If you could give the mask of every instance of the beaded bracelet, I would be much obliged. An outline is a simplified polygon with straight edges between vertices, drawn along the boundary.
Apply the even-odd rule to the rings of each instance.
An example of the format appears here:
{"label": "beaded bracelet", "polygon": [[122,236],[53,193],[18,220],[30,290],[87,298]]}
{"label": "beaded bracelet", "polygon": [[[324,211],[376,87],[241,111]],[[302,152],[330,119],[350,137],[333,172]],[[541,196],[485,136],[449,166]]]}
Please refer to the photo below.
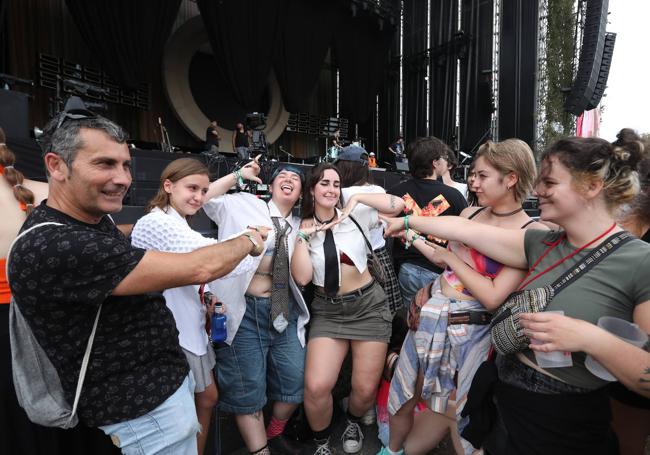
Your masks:
{"label": "beaded bracelet", "polygon": [[415,241],[422,237],[416,233],[409,241],[408,236],[408,231],[405,235],[405,249],[407,249],[414,244]]}
{"label": "beaded bracelet", "polygon": [[311,241],[310,240],[310,236],[309,236],[305,233],[302,231],[298,231],[298,236],[303,239],[307,242]]}

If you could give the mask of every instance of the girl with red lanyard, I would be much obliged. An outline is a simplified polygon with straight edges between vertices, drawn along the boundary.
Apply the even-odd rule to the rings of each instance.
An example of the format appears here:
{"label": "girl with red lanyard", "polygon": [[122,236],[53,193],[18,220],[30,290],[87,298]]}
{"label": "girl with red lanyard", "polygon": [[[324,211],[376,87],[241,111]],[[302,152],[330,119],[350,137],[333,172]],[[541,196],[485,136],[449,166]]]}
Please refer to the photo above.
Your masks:
{"label": "girl with red lanyard", "polygon": [[[650,354],[620,340],[594,325],[601,316],[612,316],[637,323],[645,332],[650,332],[650,282],[646,276],[650,261],[650,246],[639,240],[631,240],[617,249],[589,271],[570,283],[548,305],[545,312],[522,316],[522,324],[530,338],[538,343],[518,354],[496,357],[499,378],[494,390],[500,422],[495,427],[484,447],[491,453],[565,454],[582,453],[617,453],[616,442],[610,427],[611,412],[605,386],[607,382],[592,374],[584,365],[586,355],[592,356],[628,387],[646,396],[650,395],[647,385],[650,380]],[[541,156],[541,174],[536,186],[542,220],[555,223],[562,227],[562,231],[506,230],[454,217],[423,218],[411,217],[408,221],[410,228],[439,237],[462,242],[506,265],[530,271],[518,289],[531,289],[548,285],[580,263],[610,236],[623,230],[614,222],[613,212],[616,207],[633,199],[638,189],[636,166],[642,156],[643,146],[638,141],[615,145],[598,138],[568,138],[557,141]],[[572,366],[547,369],[538,366],[532,351],[572,351]],[[387,234],[395,234],[405,229],[403,218],[387,218]],[[557,310],[564,311],[564,315],[548,313]]]}

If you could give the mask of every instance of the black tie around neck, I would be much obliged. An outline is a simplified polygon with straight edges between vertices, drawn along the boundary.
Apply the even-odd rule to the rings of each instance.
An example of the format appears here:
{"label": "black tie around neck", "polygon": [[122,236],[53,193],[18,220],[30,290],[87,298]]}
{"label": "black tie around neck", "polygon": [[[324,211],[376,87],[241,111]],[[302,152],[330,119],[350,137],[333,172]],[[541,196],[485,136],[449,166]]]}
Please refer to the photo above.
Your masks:
{"label": "black tie around neck", "polygon": [[[324,254],[324,264],[325,268],[324,287],[326,294],[330,297],[334,297],[337,295],[339,287],[339,260],[333,235],[331,228],[325,231],[325,237],[323,246]],[[314,216],[315,220],[322,225],[328,224],[336,218],[336,214],[330,219],[322,222],[315,214]]]}

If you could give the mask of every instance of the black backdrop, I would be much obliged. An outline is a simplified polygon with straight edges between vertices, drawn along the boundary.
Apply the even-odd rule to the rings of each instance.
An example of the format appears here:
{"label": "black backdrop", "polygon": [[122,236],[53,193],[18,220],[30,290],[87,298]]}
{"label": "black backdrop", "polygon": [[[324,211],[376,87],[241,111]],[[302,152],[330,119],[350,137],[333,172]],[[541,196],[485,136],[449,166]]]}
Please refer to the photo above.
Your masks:
{"label": "black backdrop", "polygon": [[461,60],[460,89],[460,114],[459,137],[459,149],[467,153],[473,153],[484,141],[490,137],[491,115],[494,110],[492,96],[492,51],[493,9],[491,0],[464,0],[462,6],[462,16],[461,21],[463,30],[470,36],[466,57]]}
{"label": "black backdrop", "polygon": [[96,53],[106,71],[128,88],[136,88],[139,82],[149,82],[154,71],[158,68],[163,49],[182,0],[157,0],[153,2],[145,0],[115,0],[100,2],[81,0],[66,0],[66,4],[80,33],[90,49]]}
{"label": "black backdrop", "polygon": [[309,108],[309,99],[317,84],[324,61],[331,42],[334,31],[339,25],[336,19],[336,10],[331,3],[318,0],[287,0],[287,6],[284,17],[287,25],[281,30],[273,66],[282,94],[285,107],[289,112],[307,112]]}
{"label": "black backdrop", "polygon": [[525,0],[502,0],[501,37],[499,75],[499,139],[520,138],[533,147],[535,133],[537,50],[538,3]]}

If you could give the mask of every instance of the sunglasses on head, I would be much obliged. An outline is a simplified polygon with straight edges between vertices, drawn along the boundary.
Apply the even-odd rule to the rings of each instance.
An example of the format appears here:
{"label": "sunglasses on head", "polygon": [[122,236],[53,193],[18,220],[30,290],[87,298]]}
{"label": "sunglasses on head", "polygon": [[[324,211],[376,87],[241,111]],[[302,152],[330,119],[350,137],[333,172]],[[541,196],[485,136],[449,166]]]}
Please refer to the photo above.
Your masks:
{"label": "sunglasses on head", "polygon": [[68,120],[79,120],[93,118],[98,117],[94,113],[88,110],[84,109],[71,109],[71,110],[63,112],[60,117],[57,123],[56,129],[59,129],[62,125],[62,124]]}

